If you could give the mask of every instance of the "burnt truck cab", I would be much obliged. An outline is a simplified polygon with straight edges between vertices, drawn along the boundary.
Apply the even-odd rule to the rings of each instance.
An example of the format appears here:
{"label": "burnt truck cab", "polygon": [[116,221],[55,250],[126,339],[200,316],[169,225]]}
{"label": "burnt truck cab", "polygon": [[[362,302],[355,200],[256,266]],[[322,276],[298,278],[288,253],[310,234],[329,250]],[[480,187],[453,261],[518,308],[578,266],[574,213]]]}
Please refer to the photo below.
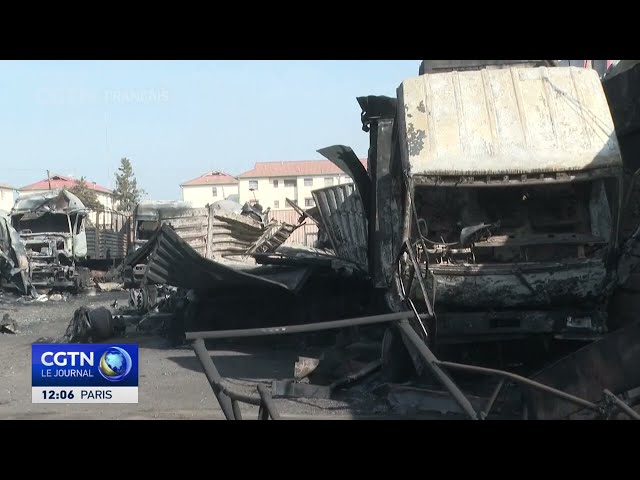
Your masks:
{"label": "burnt truck cab", "polygon": [[125,261],[124,275],[125,279],[125,285],[132,288],[140,286],[145,273],[146,265],[142,260],[137,261],[138,257],[143,258],[145,252],[139,252],[153,236],[161,225],[168,219],[175,218],[178,213],[193,210],[191,202],[171,201],[145,201],[137,204],[133,212],[133,235],[131,251],[129,257]]}
{"label": "burnt truck cab", "polygon": [[[595,339],[607,329],[605,305],[614,286],[622,194],[622,161],[610,111],[597,72],[577,67],[506,66],[502,68],[427,73],[405,80],[398,88],[395,114],[368,121],[372,126],[370,157],[375,154],[372,176],[376,186],[377,210],[370,234],[374,264],[380,267],[373,277],[397,289],[399,284],[384,267],[401,245],[410,245],[419,264],[422,283],[405,279],[402,285],[412,283],[408,296],[415,302],[425,305],[425,293],[436,316],[438,341],[454,343],[525,337],[534,334],[549,334],[557,338],[583,340]],[[411,276],[407,254],[400,258],[397,278]],[[386,227],[388,236],[379,235]]]}
{"label": "burnt truck cab", "polygon": [[85,225],[87,210],[78,197],[66,190],[53,190],[47,192],[18,197],[11,212],[11,223],[18,233],[27,253],[30,267],[30,281],[36,287],[59,288],[81,288],[89,283],[89,269],[76,266],[76,262],[87,256],[87,244],[85,232]]}

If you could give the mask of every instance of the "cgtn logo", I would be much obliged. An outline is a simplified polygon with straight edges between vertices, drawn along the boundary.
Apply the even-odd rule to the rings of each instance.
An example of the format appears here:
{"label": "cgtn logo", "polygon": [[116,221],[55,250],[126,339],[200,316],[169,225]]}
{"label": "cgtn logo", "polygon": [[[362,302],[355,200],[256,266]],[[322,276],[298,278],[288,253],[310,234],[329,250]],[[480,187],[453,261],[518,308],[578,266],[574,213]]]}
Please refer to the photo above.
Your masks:
{"label": "cgtn logo", "polygon": [[[44,367],[76,367],[74,368],[57,368],[53,377],[93,377],[93,372],[91,367],[95,366],[94,358],[95,358],[94,352],[62,351],[55,352],[51,351],[46,351],[41,356],[41,362]],[[132,368],[132,360],[130,355],[125,349],[113,346],[109,348],[101,355],[98,370],[102,377],[111,382],[117,382],[123,380],[130,372]]]}
{"label": "cgtn logo", "polygon": [[132,368],[132,359],[127,351],[119,347],[111,347],[103,353],[100,359],[99,370],[103,377],[104,378],[111,382],[118,382],[124,379],[130,372]]}
{"label": "cgtn logo", "polygon": [[[45,397],[51,393],[52,400],[79,401],[73,399],[79,396],[87,400],[111,400],[116,393],[123,394],[127,388],[135,388],[135,403],[137,403],[138,373],[138,346],[133,344],[114,345],[96,344],[33,344],[32,349],[32,387],[41,389],[33,394],[34,402],[37,396],[39,402],[50,399]],[[128,401],[114,403],[132,403],[133,391],[126,394]],[[55,390],[42,390],[42,387],[65,388],[59,392]],[[74,391],[68,387],[79,389]]]}

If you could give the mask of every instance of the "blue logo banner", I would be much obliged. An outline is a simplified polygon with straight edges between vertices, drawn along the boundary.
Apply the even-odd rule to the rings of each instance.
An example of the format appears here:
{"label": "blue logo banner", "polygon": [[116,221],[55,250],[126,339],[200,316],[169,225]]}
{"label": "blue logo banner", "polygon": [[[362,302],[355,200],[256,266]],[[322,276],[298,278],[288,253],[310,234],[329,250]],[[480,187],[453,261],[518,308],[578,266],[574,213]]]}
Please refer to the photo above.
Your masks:
{"label": "blue logo banner", "polygon": [[68,386],[81,387],[138,387],[138,345],[134,344],[32,344],[32,387]]}

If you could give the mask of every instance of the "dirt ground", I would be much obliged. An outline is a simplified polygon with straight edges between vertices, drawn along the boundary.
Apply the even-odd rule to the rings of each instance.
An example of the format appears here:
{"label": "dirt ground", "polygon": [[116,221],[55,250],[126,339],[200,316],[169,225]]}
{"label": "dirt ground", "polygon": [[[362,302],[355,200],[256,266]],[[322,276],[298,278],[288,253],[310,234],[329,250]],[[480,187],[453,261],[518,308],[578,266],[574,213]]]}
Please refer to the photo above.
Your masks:
{"label": "dirt ground", "polygon": [[[11,293],[0,293],[0,318],[7,312],[17,323],[17,334],[0,334],[0,419],[224,419],[222,412],[194,354],[190,347],[171,348],[165,338],[135,333],[122,339],[112,339],[108,343],[139,343],[139,404],[59,404],[51,405],[31,403],[31,344],[44,337],[57,338],[62,336],[76,309],[84,304],[87,308],[110,307],[117,298],[120,306],[127,305],[128,292],[93,292],[89,295],[69,296],[66,300],[24,303]],[[303,352],[291,346],[274,348],[273,340],[266,340],[263,345],[228,345],[209,350],[220,373],[239,389],[254,393],[256,383],[260,382],[270,385],[272,380],[293,377],[293,364]],[[282,415],[295,419],[311,415],[319,419],[348,419],[354,416],[385,414],[386,404],[356,390],[344,401],[296,399],[277,399],[276,403]],[[257,419],[257,407],[242,405],[244,419]]]}

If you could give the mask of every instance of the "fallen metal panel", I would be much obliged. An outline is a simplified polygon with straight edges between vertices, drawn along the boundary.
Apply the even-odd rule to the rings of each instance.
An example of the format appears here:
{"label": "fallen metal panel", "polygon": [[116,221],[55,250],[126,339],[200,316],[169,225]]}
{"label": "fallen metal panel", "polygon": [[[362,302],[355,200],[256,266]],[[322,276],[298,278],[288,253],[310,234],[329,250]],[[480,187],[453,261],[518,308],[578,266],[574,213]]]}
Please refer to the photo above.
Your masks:
{"label": "fallen metal panel", "polygon": [[235,253],[243,253],[250,249],[253,244],[258,241],[264,232],[262,224],[247,216],[225,209],[223,204],[215,204],[210,207],[209,212],[206,254],[207,258],[212,259],[226,254]]}
{"label": "fallen metal panel", "polygon": [[621,166],[622,162],[609,107],[597,71],[572,67],[511,68],[429,74],[407,79],[398,89],[398,117],[402,155],[412,175],[484,175],[566,171]]}
{"label": "fallen metal panel", "polygon": [[[640,323],[636,323],[612,333],[553,364],[531,378],[536,381],[592,402],[597,402],[603,399],[603,390],[607,389],[618,395],[640,385]],[[548,396],[541,392],[533,390],[527,392],[530,411],[534,419],[558,419],[565,418],[578,411],[580,407]]]}
{"label": "fallen metal panel", "polygon": [[290,235],[299,227],[296,225],[272,223],[270,224],[262,235],[246,253],[263,252],[273,252],[281,245],[286,242]]}
{"label": "fallen metal panel", "polygon": [[313,197],[320,214],[324,228],[330,239],[337,256],[355,262],[366,270],[368,265],[368,223],[364,211],[362,201],[353,184],[344,184],[312,191]]}
{"label": "fallen metal panel", "polygon": [[364,211],[367,219],[371,212],[371,179],[365,168],[362,164],[360,160],[351,148],[343,145],[335,145],[318,150],[318,152],[340,168],[352,178],[362,199]]}
{"label": "fallen metal panel", "polygon": [[[304,219],[302,223],[291,233],[284,243],[287,245],[303,245],[313,247],[317,238],[318,227],[313,218],[309,216]],[[285,223],[291,225],[295,225],[300,222],[300,218],[304,216],[304,212],[300,213],[295,210],[287,209],[282,209],[278,210],[271,210],[269,213],[270,220],[274,220],[281,223]]]}
{"label": "fallen metal panel", "polygon": [[257,267],[241,271],[203,257],[191,247],[170,227],[163,224],[154,240],[153,250],[149,258],[145,275],[149,283],[164,284],[182,288],[203,290],[246,287],[269,287],[291,291],[296,291],[306,279],[310,272],[310,268],[301,268],[266,266]]}

